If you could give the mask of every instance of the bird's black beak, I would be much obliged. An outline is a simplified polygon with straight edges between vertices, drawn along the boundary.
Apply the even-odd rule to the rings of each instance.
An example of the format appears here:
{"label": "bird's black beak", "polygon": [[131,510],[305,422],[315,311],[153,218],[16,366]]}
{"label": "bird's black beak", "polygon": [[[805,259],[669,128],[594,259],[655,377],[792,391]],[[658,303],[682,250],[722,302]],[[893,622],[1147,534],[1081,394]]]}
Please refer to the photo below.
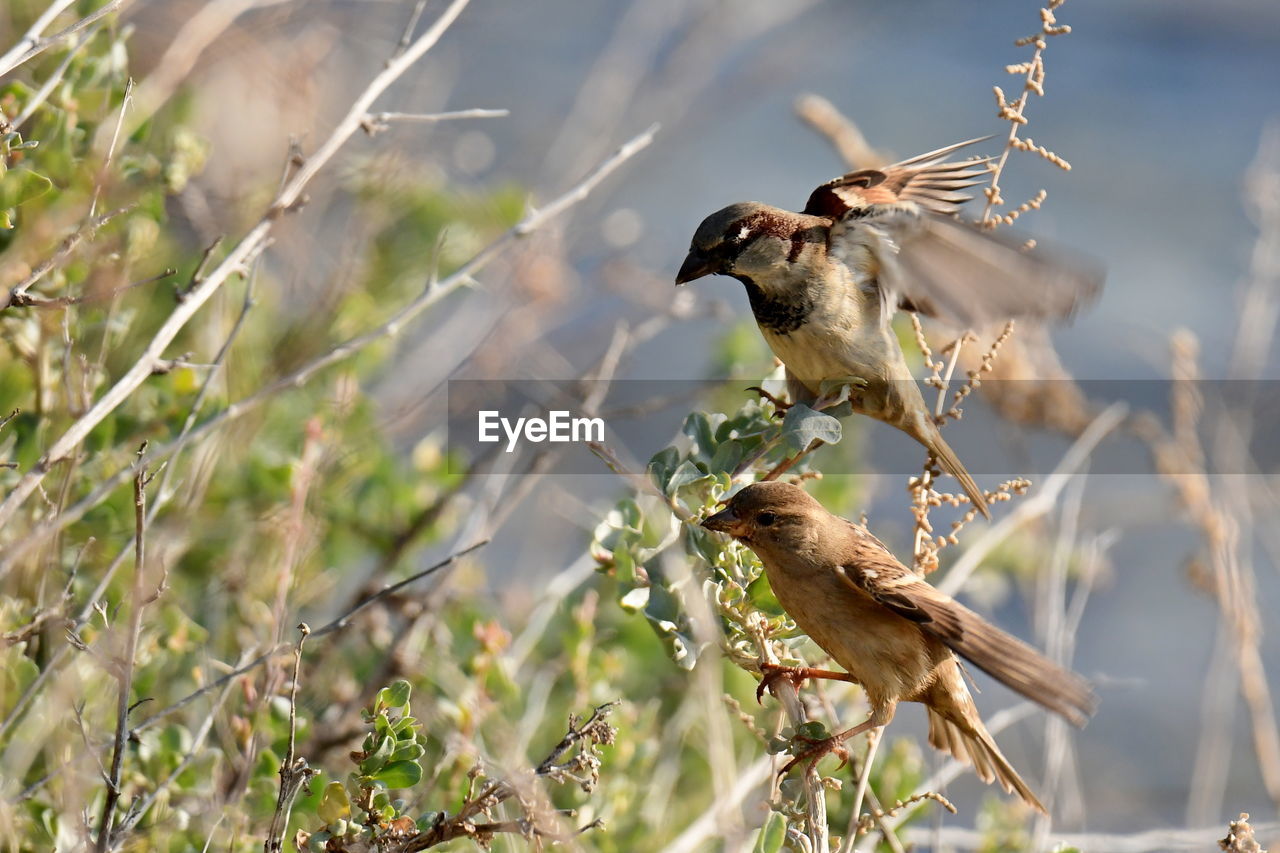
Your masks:
{"label": "bird's black beak", "polygon": [[726,533],[732,536],[742,536],[746,531],[745,522],[737,516],[731,506],[712,515],[701,522],[701,526],[709,530]]}
{"label": "bird's black beak", "polygon": [[676,285],[684,284],[702,277],[720,272],[720,263],[716,260],[705,255],[695,250],[690,250],[677,274],[675,281]]}

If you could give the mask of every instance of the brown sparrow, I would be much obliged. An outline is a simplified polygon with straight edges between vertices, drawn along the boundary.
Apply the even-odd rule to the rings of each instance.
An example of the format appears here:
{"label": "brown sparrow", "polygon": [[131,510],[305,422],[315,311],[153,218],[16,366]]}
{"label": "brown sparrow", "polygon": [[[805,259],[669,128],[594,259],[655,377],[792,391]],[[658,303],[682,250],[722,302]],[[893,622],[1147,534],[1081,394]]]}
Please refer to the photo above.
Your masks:
{"label": "brown sparrow", "polygon": [[1082,726],[1097,704],[1089,683],[934,588],[902,564],[866,528],[833,515],[797,485],[776,481],[751,484],[728,499],[726,508],[701,522],[709,530],[724,532],[750,547],[762,561],[774,594],[789,616],[847,672],[774,667],[764,682],[780,673],[797,680],[818,676],[861,684],[872,710],[868,719],[804,754],[816,756],[837,748],[849,737],[889,724],[900,701],[921,702],[928,710],[930,745],[972,765],[984,782],[996,781],[1042,813],[1046,810],[1001,752],[985,727],[963,678],[958,654],[1011,689]]}
{"label": "brown sparrow", "polygon": [[907,433],[935,455],[943,469],[957,478],[975,506],[988,516],[986,496],[942,437],[911,373],[890,322],[897,308],[933,316],[964,330],[1014,318],[1068,318],[1079,303],[1099,292],[1103,274],[1096,268],[1042,248],[1023,252],[1024,241],[961,221],[955,215],[968,197],[961,192],[986,176],[988,159],[948,162],[945,157],[978,138],[944,148],[877,170],[857,170],[816,188],[801,214],[755,202],[735,203],[707,217],[698,228],[675,282],[682,284],[710,274],[730,275],[743,283],[760,330],[773,352],[785,365],[791,401],[811,402],[821,397],[823,384],[849,383],[853,408]]}

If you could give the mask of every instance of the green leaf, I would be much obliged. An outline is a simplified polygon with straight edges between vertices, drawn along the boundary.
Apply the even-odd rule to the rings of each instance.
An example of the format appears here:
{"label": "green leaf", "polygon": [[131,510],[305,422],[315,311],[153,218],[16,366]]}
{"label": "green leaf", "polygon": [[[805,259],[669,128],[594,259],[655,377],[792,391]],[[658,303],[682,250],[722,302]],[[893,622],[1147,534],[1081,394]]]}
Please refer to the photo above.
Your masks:
{"label": "green leaf", "polygon": [[46,177],[28,169],[11,169],[0,180],[0,209],[8,210],[19,206],[48,192],[53,186],[52,182]]}
{"label": "green leaf", "polygon": [[351,803],[345,785],[339,781],[332,781],[325,787],[320,804],[317,808],[317,815],[327,825],[351,817]]}
{"label": "green leaf", "polygon": [[747,587],[747,593],[753,606],[770,616],[782,616],[785,612],[778,601],[764,572],[761,572]]}
{"label": "green leaf", "polygon": [[635,572],[635,560],[630,550],[616,550],[614,553],[614,560],[616,576],[618,580],[628,585],[637,583],[639,580]]}
{"label": "green leaf", "polygon": [[673,495],[681,488],[707,476],[693,462],[686,460],[674,472],[667,484],[666,494]]}
{"label": "green leaf", "polygon": [[796,730],[797,736],[808,740],[816,741],[825,739],[830,736],[824,722],[811,720],[800,724]]}
{"label": "green leaf", "polygon": [[834,444],[840,441],[842,434],[841,424],[837,419],[824,413],[815,411],[802,403],[797,403],[788,410],[783,423],[783,438],[788,447],[794,452],[804,451],[815,440],[820,440],[828,444]]}
{"label": "green leaf", "polygon": [[416,736],[414,731],[418,722],[417,718],[410,716],[405,716],[396,722],[391,726],[390,730],[398,739],[403,741],[407,738],[412,738]]}
{"label": "green leaf", "polygon": [[777,812],[772,812],[768,820],[757,838],[753,853],[779,853],[786,838],[787,821],[783,815]]}
{"label": "green leaf", "polygon": [[19,696],[39,675],[40,670],[38,664],[28,656],[15,651],[8,655],[0,658],[4,662],[0,670],[12,691],[12,696]]}
{"label": "green leaf", "polygon": [[643,518],[643,514],[634,500],[626,499],[621,501],[605,515],[604,519],[598,524],[593,532],[593,539],[605,550],[612,553],[621,544],[634,538],[634,535],[639,533]]}
{"label": "green leaf", "polygon": [[691,670],[697,662],[700,650],[690,631],[680,600],[666,587],[659,582],[649,587],[649,599],[645,607],[645,616],[666,647],[670,658],[683,669]]}
{"label": "green leaf", "polygon": [[384,736],[379,741],[377,748],[363,760],[359,764],[360,772],[364,775],[375,775],[384,768],[393,751],[395,742],[391,736]]}
{"label": "green leaf", "polygon": [[405,680],[398,680],[391,685],[379,691],[378,700],[380,704],[392,708],[404,708],[409,704],[412,688],[411,684]]}
{"label": "green leaf", "polygon": [[374,779],[385,784],[388,788],[395,789],[408,788],[417,784],[422,778],[422,767],[415,761],[407,760],[391,763],[374,775]]}
{"label": "green leaf", "polygon": [[718,446],[709,466],[713,472],[733,472],[741,461],[743,456],[742,444],[735,440],[726,440]]}
{"label": "green leaf", "polygon": [[281,765],[281,758],[269,749],[265,749],[260,753],[257,763],[257,768],[256,775],[265,776],[271,776],[277,774]]}
{"label": "green leaf", "polygon": [[425,753],[425,748],[415,741],[403,742],[396,748],[391,757],[391,762],[408,761],[414,761],[422,757]]}
{"label": "green leaf", "polygon": [[714,433],[709,414],[695,410],[687,416],[683,426],[683,433],[691,438],[700,452],[708,456],[713,452],[715,446]]}
{"label": "green leaf", "polygon": [[657,488],[666,494],[667,484],[679,461],[679,453],[675,447],[667,447],[653,456],[648,465],[647,470],[650,478]]}

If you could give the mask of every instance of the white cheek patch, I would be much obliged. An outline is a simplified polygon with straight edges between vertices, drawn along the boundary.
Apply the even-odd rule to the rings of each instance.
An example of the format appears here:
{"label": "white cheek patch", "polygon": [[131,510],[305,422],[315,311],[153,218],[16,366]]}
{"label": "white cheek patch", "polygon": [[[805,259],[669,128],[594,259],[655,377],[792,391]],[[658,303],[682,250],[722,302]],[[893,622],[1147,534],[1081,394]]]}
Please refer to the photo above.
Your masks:
{"label": "white cheek patch", "polygon": [[752,228],[748,225],[743,225],[740,230],[737,236],[737,242],[743,242],[752,232]]}

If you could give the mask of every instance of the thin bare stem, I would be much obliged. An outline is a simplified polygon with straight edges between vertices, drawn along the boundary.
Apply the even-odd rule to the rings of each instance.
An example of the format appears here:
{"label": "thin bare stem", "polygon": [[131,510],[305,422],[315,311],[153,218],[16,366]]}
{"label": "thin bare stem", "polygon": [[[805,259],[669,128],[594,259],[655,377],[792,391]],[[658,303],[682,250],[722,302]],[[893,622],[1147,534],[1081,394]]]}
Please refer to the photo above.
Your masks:
{"label": "thin bare stem", "polygon": [[371,136],[387,129],[394,123],[409,123],[432,124],[441,122],[468,119],[501,118],[509,115],[509,109],[485,109],[472,109],[429,114],[420,114],[397,112],[381,112],[368,115],[363,126],[364,131]]}
{"label": "thin bare stem", "polygon": [[1028,123],[1025,112],[1031,93],[1043,96],[1045,76],[1043,54],[1050,37],[1070,33],[1070,27],[1057,24],[1054,11],[1064,0],[1050,0],[1041,11],[1041,30],[1033,35],[1016,41],[1017,46],[1034,45],[1031,61],[1006,67],[1009,74],[1024,74],[1022,91],[1015,102],[1010,103],[999,86],[994,87],[999,117],[1009,122],[1009,129],[1004,147],[992,169],[989,186],[983,191],[987,201],[980,220],[984,227],[992,228],[1011,222],[1028,209],[1037,208],[1044,197],[1039,196],[1012,214],[1002,216],[997,214],[997,208],[1004,204],[999,183],[1011,151],[1016,149],[1033,151],[1061,168],[1070,169],[1066,161],[1042,146],[1035,146],[1029,139],[1019,140],[1019,129]]}
{"label": "thin bare stem", "polygon": [[106,793],[96,843],[97,853],[103,853],[111,847],[111,832],[120,791],[123,760],[127,739],[129,711],[138,642],[141,631],[143,609],[147,602],[144,590],[145,578],[146,487],[151,479],[141,464],[145,459],[146,446],[145,441],[138,453],[139,465],[134,481],[135,559],[130,608],[130,618],[123,657],[119,664],[117,710],[113,755],[106,783]]}
{"label": "thin bare stem", "polygon": [[417,27],[428,0],[417,0],[402,35],[397,44],[392,56],[394,58],[402,53],[408,47],[412,40],[412,36]]}
{"label": "thin bare stem", "polygon": [[100,195],[112,162],[120,137],[125,118],[131,102],[134,89],[134,80],[130,77],[126,83],[125,90],[115,126],[102,163],[95,180],[94,189],[87,218],[92,220],[95,214]]}
{"label": "thin bare stem", "polygon": [[851,851],[857,848],[857,826],[862,822],[862,806],[868,790],[868,785],[872,767],[876,753],[883,737],[884,727],[878,727],[871,730],[868,734],[868,743],[867,752],[858,779],[852,810],[852,820],[856,821],[854,831],[850,833],[842,843],[841,852]]}
{"label": "thin bare stem", "polygon": [[107,15],[121,8],[129,0],[112,0],[92,13],[51,36],[41,37],[44,30],[64,11],[71,6],[74,0],[55,0],[35,22],[23,37],[7,52],[0,59],[0,79],[4,77],[17,67],[29,61],[60,42],[75,35]]}
{"label": "thin bare stem", "polygon": [[112,289],[102,294],[88,294],[76,297],[61,297],[47,298],[26,294],[19,303],[12,304],[38,309],[63,309],[71,306],[97,303],[110,300],[127,291],[163,280],[176,274],[176,269],[168,268],[159,273]]}
{"label": "thin bare stem", "polygon": [[276,806],[264,845],[264,853],[281,853],[284,847],[284,837],[293,805],[298,795],[319,771],[310,767],[306,759],[295,754],[296,744],[296,703],[303,646],[311,632],[307,623],[299,623],[298,628],[300,635],[295,646],[293,672],[290,696],[289,725],[289,735],[287,751],[279,769],[281,782]]}

